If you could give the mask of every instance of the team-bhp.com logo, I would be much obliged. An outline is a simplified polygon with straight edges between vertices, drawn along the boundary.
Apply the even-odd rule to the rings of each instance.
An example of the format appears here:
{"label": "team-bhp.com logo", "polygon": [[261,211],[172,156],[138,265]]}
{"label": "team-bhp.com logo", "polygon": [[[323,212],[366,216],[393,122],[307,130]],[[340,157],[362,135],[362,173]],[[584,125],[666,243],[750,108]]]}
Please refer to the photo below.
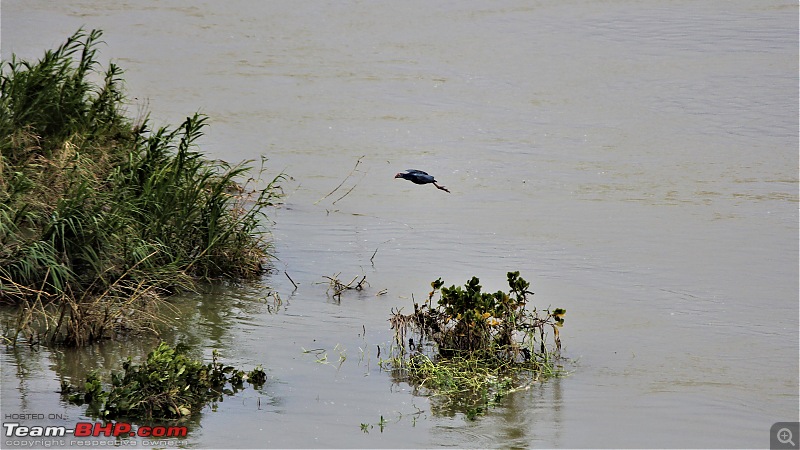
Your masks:
{"label": "team-bhp.com logo", "polygon": [[68,428],[64,426],[24,426],[19,423],[11,423],[5,422],[3,426],[6,438],[26,438],[35,437],[50,438],[65,437],[69,435],[76,437],[123,437],[164,438],[185,438],[187,434],[187,426],[140,426],[135,428],[129,423],[120,422],[103,424],[99,422],[94,423],[88,422],[77,422],[74,428]]}

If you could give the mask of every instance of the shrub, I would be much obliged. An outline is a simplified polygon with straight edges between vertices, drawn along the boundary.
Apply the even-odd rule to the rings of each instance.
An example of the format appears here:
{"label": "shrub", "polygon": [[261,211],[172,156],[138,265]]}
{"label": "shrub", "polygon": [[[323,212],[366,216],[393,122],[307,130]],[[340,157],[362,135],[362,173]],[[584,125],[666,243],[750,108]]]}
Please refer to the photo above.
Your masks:
{"label": "shrub", "polygon": [[[421,305],[414,303],[414,313],[407,315],[395,311],[390,319],[397,345],[388,365],[396,375],[417,388],[448,399],[447,403],[461,405],[468,416],[473,417],[510,392],[527,387],[531,383],[563,372],[557,364],[561,347],[559,328],[563,326],[566,310],[560,308],[541,310],[527,308],[530,284],[522,278],[518,272],[508,272],[507,277],[509,292],[483,293],[478,277],[473,277],[463,286],[445,287],[441,278],[434,281],[426,302]],[[437,291],[441,294],[436,307],[431,303]],[[547,336],[551,330],[553,347],[548,349]]]}

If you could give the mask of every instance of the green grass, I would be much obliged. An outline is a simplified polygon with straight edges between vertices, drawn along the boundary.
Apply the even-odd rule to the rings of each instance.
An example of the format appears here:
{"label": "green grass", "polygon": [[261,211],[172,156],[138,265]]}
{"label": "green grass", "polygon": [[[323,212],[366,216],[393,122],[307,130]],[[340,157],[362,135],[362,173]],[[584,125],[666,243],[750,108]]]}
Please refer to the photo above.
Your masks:
{"label": "green grass", "polygon": [[264,159],[255,175],[249,161],[232,166],[224,162],[208,160],[196,149],[208,119],[196,113],[175,128],[165,126],[152,131],[147,117],[135,121],[127,117],[121,69],[113,63],[102,73],[95,54],[102,32],[79,30],[57,49],[47,51],[38,62],[20,61],[15,56],[3,62],[0,80],[0,301],[24,306],[11,341],[15,342],[20,334],[78,345],[137,328],[148,328],[159,314],[130,315],[128,310],[154,311],[157,300],[180,290],[193,289],[199,281],[222,279],[255,279],[262,274],[269,257],[268,229],[263,228],[265,209],[278,199],[280,175],[263,181]]}

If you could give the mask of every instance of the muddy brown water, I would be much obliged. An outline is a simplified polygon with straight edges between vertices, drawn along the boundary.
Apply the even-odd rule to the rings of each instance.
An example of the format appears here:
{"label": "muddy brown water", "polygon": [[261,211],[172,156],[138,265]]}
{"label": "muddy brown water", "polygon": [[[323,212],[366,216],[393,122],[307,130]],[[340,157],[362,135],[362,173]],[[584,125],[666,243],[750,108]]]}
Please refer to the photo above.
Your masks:
{"label": "muddy brown water", "polygon": [[[205,351],[219,348],[227,362],[247,368],[263,363],[270,380],[261,391],[244,391],[201,414],[185,445],[196,448],[341,447],[767,447],[772,423],[798,420],[798,149],[797,4],[780,1],[437,2],[59,1],[2,1],[2,56],[39,57],[82,26],[106,30],[100,61],[112,59],[125,69],[132,116],[146,104],[154,124],[176,124],[199,109],[212,121],[200,145],[210,156],[231,161],[267,157],[270,173],[287,172],[285,204],[271,213],[277,270],[259,286],[223,287],[211,295],[175,299],[181,310],[174,333]],[[563,352],[574,361],[573,374],[510,396],[483,418],[471,422],[428,398],[416,396],[377,366],[376,346],[389,342],[388,313],[426,295],[431,281],[441,276],[449,284],[460,284],[475,274],[490,291],[502,288],[507,270],[519,270],[531,283],[536,305],[567,308]],[[99,345],[85,350],[2,351],[2,414],[54,414],[39,424],[70,426],[86,417],[83,408],[62,404],[57,395],[59,377],[77,379],[90,368],[113,369],[127,356],[141,357],[153,344],[140,341]],[[368,288],[331,299],[324,275],[348,279],[367,276]],[[407,167],[432,173],[452,194],[392,178]],[[271,291],[283,298],[279,309],[268,301]],[[300,286],[295,290],[284,271]]]}

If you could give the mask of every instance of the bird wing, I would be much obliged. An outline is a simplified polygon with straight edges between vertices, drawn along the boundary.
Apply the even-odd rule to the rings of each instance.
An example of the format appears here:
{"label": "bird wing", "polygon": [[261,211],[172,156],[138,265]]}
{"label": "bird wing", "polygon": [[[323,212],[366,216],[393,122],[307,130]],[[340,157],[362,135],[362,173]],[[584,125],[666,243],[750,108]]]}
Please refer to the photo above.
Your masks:
{"label": "bird wing", "polygon": [[406,169],[406,172],[412,174],[429,175],[429,174],[423,171],[415,169]]}

